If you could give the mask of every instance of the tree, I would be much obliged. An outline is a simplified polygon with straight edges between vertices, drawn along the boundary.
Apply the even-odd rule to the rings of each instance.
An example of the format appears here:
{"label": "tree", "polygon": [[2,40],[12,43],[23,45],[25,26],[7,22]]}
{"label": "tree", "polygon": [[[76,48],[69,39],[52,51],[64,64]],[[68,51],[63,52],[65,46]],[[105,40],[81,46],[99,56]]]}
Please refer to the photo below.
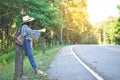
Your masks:
{"label": "tree", "polygon": [[120,45],[120,19],[119,17],[116,23],[116,26],[114,28],[114,34],[113,39],[114,43]]}
{"label": "tree", "polygon": [[[5,49],[7,51],[6,49],[9,49],[10,45],[11,35],[10,29],[11,31],[11,27],[17,15],[19,15],[20,8],[21,8],[20,4],[18,3],[21,3],[15,0],[10,1],[8,0],[3,0],[5,1],[0,1],[0,16],[1,14],[0,19],[0,25],[1,33],[0,31],[1,38],[0,36],[1,44],[1,51],[3,51]],[[18,7],[19,5],[20,7]]]}
{"label": "tree", "polygon": [[64,28],[63,32],[64,30],[64,34],[63,37],[64,35],[64,40],[68,42],[75,43],[86,43],[89,41],[87,40],[90,35],[92,28],[92,27],[88,21],[87,19],[88,15],[86,7],[87,7],[87,1],[85,0],[62,0],[62,2],[60,6],[61,13],[61,17],[63,21],[64,25],[63,30]]}
{"label": "tree", "polygon": [[44,0],[46,1],[40,0],[19,0],[21,1],[15,0],[10,1],[8,0],[3,0],[5,1],[0,1],[0,12],[1,10],[0,15],[1,15],[0,18],[0,27],[1,25],[0,30],[1,30],[0,35],[1,35],[0,38],[1,47],[0,49],[5,50],[5,48],[9,49],[11,43],[9,42],[13,42],[12,38],[15,30],[16,28],[21,26],[22,20],[22,16],[27,15],[29,15],[36,18],[36,20],[32,26],[34,26],[35,29],[39,29],[45,27],[59,27],[56,25],[59,25],[60,21],[59,16],[58,18],[59,11],[56,7],[52,6],[51,7],[50,1]]}
{"label": "tree", "polygon": [[106,44],[115,44],[116,43],[115,39],[116,33],[117,27],[116,29],[117,18],[115,17],[110,16],[109,18],[108,16],[108,19],[98,23],[97,23],[96,27],[97,25],[97,34],[96,32],[97,36],[100,36],[98,38],[100,45],[101,43]]}

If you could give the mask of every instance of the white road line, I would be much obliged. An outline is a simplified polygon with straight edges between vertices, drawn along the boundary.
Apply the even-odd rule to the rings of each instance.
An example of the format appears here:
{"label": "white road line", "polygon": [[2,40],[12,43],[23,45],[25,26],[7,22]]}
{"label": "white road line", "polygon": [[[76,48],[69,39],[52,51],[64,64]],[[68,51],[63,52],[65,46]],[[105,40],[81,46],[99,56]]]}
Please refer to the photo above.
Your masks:
{"label": "white road line", "polygon": [[73,55],[85,68],[98,80],[105,80],[95,72],[89,67],[81,60],[80,59],[73,51],[73,47],[71,47],[71,51]]}

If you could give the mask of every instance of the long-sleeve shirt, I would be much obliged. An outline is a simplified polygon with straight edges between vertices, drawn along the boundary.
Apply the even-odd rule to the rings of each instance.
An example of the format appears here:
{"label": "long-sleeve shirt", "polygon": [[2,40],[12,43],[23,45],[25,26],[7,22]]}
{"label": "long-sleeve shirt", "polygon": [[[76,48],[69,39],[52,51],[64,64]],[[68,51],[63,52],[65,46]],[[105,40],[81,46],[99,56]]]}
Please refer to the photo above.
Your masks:
{"label": "long-sleeve shirt", "polygon": [[25,40],[32,40],[30,39],[34,38],[38,39],[40,36],[40,31],[38,30],[32,30],[28,25],[24,24],[23,26],[22,24],[22,30],[21,35],[25,37]]}

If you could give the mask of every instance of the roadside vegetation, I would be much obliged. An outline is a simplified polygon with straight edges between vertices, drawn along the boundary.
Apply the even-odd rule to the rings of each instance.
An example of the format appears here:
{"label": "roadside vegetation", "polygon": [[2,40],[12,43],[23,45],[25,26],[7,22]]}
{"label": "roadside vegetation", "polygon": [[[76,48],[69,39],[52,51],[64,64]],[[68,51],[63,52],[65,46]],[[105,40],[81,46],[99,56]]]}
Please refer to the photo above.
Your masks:
{"label": "roadside vegetation", "polygon": [[[56,47],[46,50],[46,53],[44,54],[42,54],[40,49],[36,49],[35,48],[34,53],[38,53],[34,56],[35,58],[35,62],[36,60],[37,64],[41,70],[43,70],[46,74],[47,71],[50,67],[50,65],[55,57],[55,56],[57,53],[63,46],[56,46]],[[47,75],[41,75],[43,76],[37,75],[35,74],[34,71],[31,66],[27,57],[26,56],[25,54],[24,57],[24,68],[23,66],[24,71],[23,69],[24,73],[23,74],[28,77],[29,77],[30,80],[38,79],[39,80],[45,80],[46,77],[47,79]],[[0,80],[13,80],[14,76],[14,60],[11,61],[11,62],[6,65],[2,68],[0,70]]]}

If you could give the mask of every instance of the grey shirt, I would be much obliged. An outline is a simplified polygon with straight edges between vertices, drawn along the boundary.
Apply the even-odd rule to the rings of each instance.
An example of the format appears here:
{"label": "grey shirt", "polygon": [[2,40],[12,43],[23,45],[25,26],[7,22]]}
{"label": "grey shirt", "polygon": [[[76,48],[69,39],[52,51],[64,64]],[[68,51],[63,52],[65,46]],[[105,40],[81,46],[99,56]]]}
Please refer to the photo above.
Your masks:
{"label": "grey shirt", "polygon": [[23,26],[22,24],[22,30],[21,35],[25,37],[25,40],[32,40],[30,39],[34,38],[38,39],[40,36],[40,31],[38,30],[32,30],[28,25],[24,24]]}

